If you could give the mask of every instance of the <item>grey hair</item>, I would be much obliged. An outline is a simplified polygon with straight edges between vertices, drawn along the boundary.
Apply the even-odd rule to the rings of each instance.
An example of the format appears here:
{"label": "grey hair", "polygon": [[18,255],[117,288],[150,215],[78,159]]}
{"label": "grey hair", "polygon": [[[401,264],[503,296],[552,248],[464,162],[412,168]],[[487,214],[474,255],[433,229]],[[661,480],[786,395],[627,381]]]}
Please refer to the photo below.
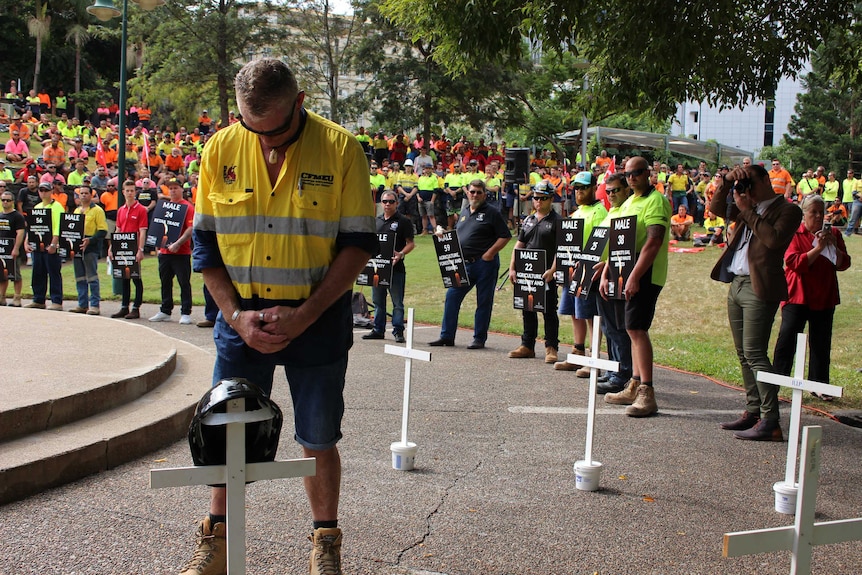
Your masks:
{"label": "grey hair", "polygon": [[825,208],[825,202],[821,196],[817,194],[809,194],[803,199],[802,206],[802,212],[807,212],[810,207],[814,204],[819,204],[821,208]]}
{"label": "grey hair", "polygon": [[242,113],[257,116],[263,115],[272,104],[279,102],[290,102],[296,97],[299,91],[295,76],[288,66],[280,60],[273,58],[254,59],[242,67],[235,79],[235,89],[237,101]]}
{"label": "grey hair", "polygon": [[397,200],[397,195],[394,191],[390,190],[386,190],[381,194],[380,199],[382,200],[386,195],[392,196],[393,199]]}

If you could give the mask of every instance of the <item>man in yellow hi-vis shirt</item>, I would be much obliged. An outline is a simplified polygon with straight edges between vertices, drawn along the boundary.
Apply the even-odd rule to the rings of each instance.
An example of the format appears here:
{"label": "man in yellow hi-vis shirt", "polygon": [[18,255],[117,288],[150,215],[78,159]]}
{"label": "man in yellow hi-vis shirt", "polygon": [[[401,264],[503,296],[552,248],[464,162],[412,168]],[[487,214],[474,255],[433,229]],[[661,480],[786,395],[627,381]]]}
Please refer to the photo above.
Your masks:
{"label": "man in yellow hi-vis shirt", "polygon": [[[337,527],[341,466],[336,444],[342,437],[343,392],[348,351],[352,344],[351,288],[359,272],[378,249],[373,202],[368,189],[368,164],[359,141],[348,131],[302,108],[304,97],[291,70],[278,59],[265,58],[247,63],[236,76],[235,87],[241,122],[218,131],[205,145],[194,224],[194,269],[203,273],[204,281],[220,310],[213,330],[217,353],[212,383],[228,377],[246,378],[269,394],[275,368],[282,364],[294,399],[295,435],[306,457],[316,457],[317,475],[304,480],[313,518],[311,573],[340,573],[341,532]],[[214,487],[208,515],[198,529],[198,549],[182,574],[208,575],[226,572],[225,490]]]}

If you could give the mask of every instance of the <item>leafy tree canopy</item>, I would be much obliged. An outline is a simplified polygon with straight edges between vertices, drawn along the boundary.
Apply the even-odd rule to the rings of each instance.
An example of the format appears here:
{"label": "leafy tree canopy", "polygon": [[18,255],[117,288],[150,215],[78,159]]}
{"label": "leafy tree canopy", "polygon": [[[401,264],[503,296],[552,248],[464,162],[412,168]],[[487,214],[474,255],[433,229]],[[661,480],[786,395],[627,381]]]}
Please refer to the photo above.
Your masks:
{"label": "leafy tree canopy", "polygon": [[803,78],[804,92],[800,94],[782,146],[786,151],[795,176],[801,171],[821,165],[841,176],[847,167],[853,153],[862,153],[859,131],[862,126],[862,92],[846,87],[840,76],[830,75],[821,58],[816,54],[812,61],[812,71]]}
{"label": "leafy tree canopy", "polygon": [[836,0],[786,2],[782,0],[692,0],[684,3],[673,0],[611,0],[601,3],[571,0],[383,0],[381,12],[413,36],[435,43],[434,58],[452,74],[463,74],[479,61],[518,63],[524,37],[529,39],[534,49],[553,54],[571,54],[588,64],[588,76],[593,89],[600,97],[593,99],[588,115],[596,117],[627,110],[647,111],[659,118],[671,116],[678,101],[697,100],[732,107],[771,97],[780,75],[795,74],[808,57],[809,49],[820,43],[823,31],[846,25],[849,4]]}

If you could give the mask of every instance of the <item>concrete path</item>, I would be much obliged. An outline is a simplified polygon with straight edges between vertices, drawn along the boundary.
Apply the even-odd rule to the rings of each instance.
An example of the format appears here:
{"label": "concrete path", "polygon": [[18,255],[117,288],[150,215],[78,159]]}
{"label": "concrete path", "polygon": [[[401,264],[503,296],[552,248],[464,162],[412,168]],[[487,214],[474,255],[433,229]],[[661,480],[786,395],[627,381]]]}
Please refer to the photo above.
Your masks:
{"label": "concrete path", "polygon": [[[717,428],[720,421],[735,418],[743,408],[743,394],[699,377],[660,368],[655,376],[660,415],[642,420],[625,417],[623,407],[599,405],[593,457],[604,464],[600,492],[576,491],[572,464],[583,457],[586,423],[587,383],[566,372],[557,372],[540,360],[509,360],[505,354],[519,343],[515,337],[492,335],[485,350],[467,351],[471,333],[459,331],[456,348],[429,348],[425,344],[439,336],[437,327],[418,327],[415,346],[433,351],[431,364],[414,362],[410,439],[419,445],[414,472],[392,470],[389,445],[400,437],[403,360],[382,353],[384,342],[360,340],[364,330],[357,330],[348,373],[343,441],[340,446],[344,467],[340,519],[344,534],[344,570],[345,574],[558,575],[735,574],[782,575],[790,572],[790,552],[729,559],[720,557],[724,532],[790,525],[794,518],[774,512],[773,483],[783,479],[787,444],[744,442]],[[123,466],[0,508],[0,575],[47,574],[164,574],[176,572],[191,555],[195,523],[207,510],[208,494],[205,488],[148,490],[148,470],[191,464],[187,443],[181,441]],[[307,574],[310,520],[305,494],[298,479],[256,483],[248,487],[249,574]],[[824,427],[817,521],[862,517],[862,431],[805,413],[803,423]],[[862,574],[862,542],[816,547],[813,574]],[[212,350],[210,329],[140,321],[144,326]],[[278,458],[299,456],[287,421]],[[290,399],[280,374],[273,395],[290,420]],[[145,317],[157,312],[156,306],[144,306]],[[109,327],[100,331],[109,342]],[[102,313],[114,311],[108,302]]]}

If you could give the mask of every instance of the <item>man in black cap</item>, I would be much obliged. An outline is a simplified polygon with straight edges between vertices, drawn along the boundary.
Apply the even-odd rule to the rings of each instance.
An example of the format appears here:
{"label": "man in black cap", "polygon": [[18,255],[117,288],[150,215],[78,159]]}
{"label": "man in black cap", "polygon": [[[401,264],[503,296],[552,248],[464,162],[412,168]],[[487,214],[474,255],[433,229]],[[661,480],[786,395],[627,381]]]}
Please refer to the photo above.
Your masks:
{"label": "man in black cap", "polygon": [[[516,244],[514,249],[539,249],[545,251],[546,271],[542,276],[545,283],[545,305],[543,314],[545,330],[545,363],[555,363],[558,358],[559,336],[559,319],[557,312],[558,294],[554,276],[557,245],[557,223],[561,217],[552,209],[553,187],[549,182],[543,180],[533,189],[532,200],[535,212],[524,219]],[[535,344],[538,333],[538,312],[525,309],[522,311],[523,321],[523,330],[519,347],[509,353],[508,358],[535,358]],[[515,253],[513,250],[509,271],[510,281],[514,284],[516,279],[515,260]]]}

